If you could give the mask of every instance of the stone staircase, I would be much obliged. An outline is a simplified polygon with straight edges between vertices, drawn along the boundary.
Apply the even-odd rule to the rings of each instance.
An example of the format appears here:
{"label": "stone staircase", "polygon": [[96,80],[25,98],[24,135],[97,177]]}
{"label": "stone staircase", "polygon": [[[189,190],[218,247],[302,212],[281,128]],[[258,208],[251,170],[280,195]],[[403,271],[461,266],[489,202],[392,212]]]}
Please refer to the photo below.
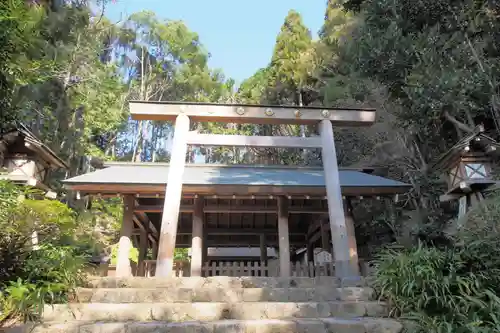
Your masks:
{"label": "stone staircase", "polygon": [[305,278],[225,277],[205,278],[173,278],[169,279],[153,278],[101,278],[91,281],[90,288],[78,289],[78,302],[66,305],[47,306],[44,312],[43,323],[29,329],[34,333],[195,333],[324,333],[328,332],[363,333],[399,333],[403,328],[398,322],[385,318],[387,311],[385,305],[375,300],[372,289],[364,286],[362,281],[341,281],[332,277]]}

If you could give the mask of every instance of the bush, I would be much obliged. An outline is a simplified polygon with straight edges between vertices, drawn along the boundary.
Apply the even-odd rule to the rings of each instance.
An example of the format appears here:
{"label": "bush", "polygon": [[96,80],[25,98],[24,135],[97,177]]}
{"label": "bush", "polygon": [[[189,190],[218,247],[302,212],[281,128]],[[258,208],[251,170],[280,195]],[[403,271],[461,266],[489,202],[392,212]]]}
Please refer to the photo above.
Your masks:
{"label": "bush", "polygon": [[[116,265],[117,264],[118,256],[118,249],[119,243],[117,243],[111,246],[110,264],[112,265]],[[138,263],[138,259],[139,253],[138,249],[134,247],[131,247],[129,251],[129,260],[130,260],[135,263]]]}
{"label": "bush", "polygon": [[25,321],[31,321],[39,319],[45,304],[63,303],[68,301],[68,297],[72,296],[76,287],[83,284],[84,280],[84,275],[83,271],[84,263],[84,258],[76,254],[72,248],[68,247],[60,247],[49,245],[43,245],[38,249],[31,252],[25,260],[23,269],[17,280],[9,282],[1,294],[0,299],[3,305],[1,320],[12,318],[19,318]]}
{"label": "bush", "polygon": [[[78,247],[72,246],[63,246],[71,239],[75,245],[74,235],[78,227],[73,211],[63,204],[57,201],[42,199],[36,200],[32,198],[42,198],[34,191],[30,191],[6,181],[0,181],[0,286],[1,290],[0,297],[0,324],[6,320],[11,319],[33,320],[39,317],[43,309],[44,304],[49,304],[67,301],[73,289],[83,281],[84,258],[77,253]],[[32,237],[36,233],[38,240],[37,246],[32,245]]]}
{"label": "bush", "polygon": [[455,333],[481,333],[500,332],[500,236],[495,226],[498,220],[491,221],[484,213],[474,211],[469,219],[474,216],[474,222],[459,230],[452,238],[453,246],[443,248],[429,247],[420,244],[416,247],[408,249],[395,246],[385,249],[379,254],[375,263],[377,268],[375,286],[381,297],[388,301],[392,309],[392,315],[411,320],[415,324],[412,330],[416,332]]}

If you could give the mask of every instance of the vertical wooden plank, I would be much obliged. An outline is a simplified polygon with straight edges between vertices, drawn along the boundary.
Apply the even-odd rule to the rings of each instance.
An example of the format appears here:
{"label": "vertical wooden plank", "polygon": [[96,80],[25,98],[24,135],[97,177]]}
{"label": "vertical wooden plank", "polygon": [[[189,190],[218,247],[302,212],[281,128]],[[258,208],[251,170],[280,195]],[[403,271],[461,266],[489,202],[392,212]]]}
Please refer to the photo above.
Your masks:
{"label": "vertical wooden plank", "polygon": [[344,206],[346,227],[348,239],[349,249],[349,255],[350,271],[359,276],[360,276],[359,262],[357,248],[356,236],[355,234],[354,219],[352,211],[353,209],[352,204],[350,198],[346,198],[344,202]]}
{"label": "vertical wooden plank", "polygon": [[331,252],[332,250],[332,248],[330,246],[328,233],[329,231],[328,225],[322,222],[320,227],[321,231],[321,239],[322,249],[325,251]]}
{"label": "vertical wooden plank", "polygon": [[314,261],[314,247],[312,243],[308,241],[306,249],[306,262],[307,264],[315,262]]}
{"label": "vertical wooden plank", "polygon": [[120,237],[118,248],[116,271],[116,277],[124,277],[131,276],[132,272],[130,263],[129,256],[130,251],[133,247],[131,238],[133,230],[133,218],[135,201],[133,195],[127,195],[123,197],[124,210],[123,213],[123,220],[121,228]]}
{"label": "vertical wooden plank", "polygon": [[211,276],[216,276],[216,272],[217,270],[216,266],[216,262],[214,261],[212,261],[211,266]]}
{"label": "vertical wooden plank", "polygon": [[253,276],[259,276],[259,262],[255,261],[254,264],[254,272]]}
{"label": "vertical wooden plank", "polygon": [[235,262],[232,263],[233,276],[232,274],[232,276],[238,277],[239,275],[239,263],[235,261]]}
{"label": "vertical wooden plank", "polygon": [[152,259],[155,260],[157,259],[158,253],[158,243],[156,241],[152,241]]}
{"label": "vertical wooden plank", "polygon": [[145,262],[149,245],[148,234],[149,236],[149,223],[145,223],[144,229],[140,231],[140,244],[139,249],[138,262],[137,275],[143,277],[141,276],[146,276],[146,264]]}
{"label": "vertical wooden plank", "polygon": [[239,276],[246,276],[244,275],[245,273],[244,262],[239,262]]}
{"label": "vertical wooden plank", "polygon": [[322,156],[328,205],[330,225],[333,247],[333,255],[335,259],[336,273],[338,277],[357,277],[360,275],[351,270],[351,264],[349,254],[349,246],[346,227],[339,176],[338,165],[332,125],[331,121],[326,119],[321,121],[319,126],[322,144]]}
{"label": "vertical wooden plank", "polygon": [[261,265],[265,265],[266,262],[267,264],[267,252],[266,239],[265,234],[260,234],[260,257]]}
{"label": "vertical wooden plank", "polygon": [[246,276],[252,276],[252,262],[248,261],[250,262],[247,262],[247,273],[248,275]]}
{"label": "vertical wooden plank", "polygon": [[206,229],[203,229],[202,250],[202,261],[203,263],[208,262],[208,257],[207,259],[208,253],[208,246],[207,237],[207,233]]}
{"label": "vertical wooden plank", "polygon": [[156,272],[156,277],[170,277],[172,270],[179,215],[180,204],[182,192],[183,177],[187,150],[187,138],[190,121],[188,116],[181,114],[176,118],[170,163],[165,193],[165,197],[162,216]]}
{"label": "vertical wooden plank", "polygon": [[288,208],[288,199],[284,197],[280,196],[277,198],[278,208],[278,223],[279,247],[280,277],[290,277],[290,247],[289,243]]}
{"label": "vertical wooden plank", "polygon": [[192,235],[191,258],[191,277],[200,277],[202,272],[201,273],[203,250],[203,223],[204,215],[203,208],[204,202],[203,198],[199,197],[194,199],[194,204],[192,218]]}

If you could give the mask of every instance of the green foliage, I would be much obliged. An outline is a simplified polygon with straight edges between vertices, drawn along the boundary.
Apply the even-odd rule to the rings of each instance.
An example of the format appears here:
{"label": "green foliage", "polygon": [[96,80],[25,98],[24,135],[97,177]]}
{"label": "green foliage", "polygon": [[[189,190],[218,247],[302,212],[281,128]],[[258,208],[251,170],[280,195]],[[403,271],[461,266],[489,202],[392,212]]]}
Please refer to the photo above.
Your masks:
{"label": "green foliage", "polygon": [[[115,265],[117,264],[118,250],[118,243],[111,246],[111,256],[110,261],[111,265]],[[130,260],[135,263],[138,263],[138,258],[139,252],[137,248],[133,247],[132,247],[129,252],[129,260]]]}
{"label": "green foliage", "polygon": [[303,24],[300,14],[292,10],[288,14],[278,36],[269,68],[269,77],[268,86],[273,88],[270,91],[272,101],[283,103],[288,96],[292,96],[292,100],[287,102],[297,105],[301,104],[301,90],[306,86],[308,77],[312,69],[310,66],[313,64],[308,58],[312,49],[312,42],[310,30]]}
{"label": "green foliage", "polygon": [[[0,181],[0,287],[2,291],[0,298],[2,312],[0,318],[0,322],[9,319],[33,320],[39,316],[45,303],[52,303],[65,301],[75,287],[81,284],[83,279],[84,258],[74,245],[78,243],[74,238],[78,229],[74,213],[65,205],[57,201],[46,200],[36,191],[17,186],[7,181]],[[32,243],[35,234],[38,242]],[[67,243],[71,246],[62,246]]]}
{"label": "green foliage", "polygon": [[37,320],[42,313],[44,304],[51,304],[64,302],[68,300],[68,296],[72,294],[76,286],[82,285],[84,279],[84,275],[82,269],[84,266],[84,258],[75,253],[75,250],[69,247],[58,247],[46,244],[35,250],[30,252],[24,261],[22,271],[17,279],[9,282],[5,287],[1,294],[0,299],[3,311],[0,321],[10,318],[20,317],[23,321],[32,320]]}
{"label": "green foliage", "polygon": [[494,196],[485,206],[492,209],[477,208],[468,215],[466,224],[451,236],[453,246],[440,248],[421,245],[411,248],[392,247],[382,251],[377,260],[377,271],[375,284],[381,296],[389,301],[395,315],[414,321],[414,329],[420,332],[468,332],[497,332],[500,328],[500,319],[497,315],[500,310],[500,258],[497,251],[500,247],[498,197]]}
{"label": "green foliage", "polygon": [[188,251],[188,249],[186,248],[176,248],[174,254],[174,260],[185,261],[189,260]]}
{"label": "green foliage", "polygon": [[0,3],[0,25],[2,28],[0,32],[0,71],[0,108],[2,111],[0,114],[0,132],[9,127],[18,117],[16,108],[13,104],[19,85],[24,85],[30,82],[38,82],[46,77],[39,74],[45,65],[37,59],[30,56],[32,50],[37,48],[36,39],[39,34],[38,26],[45,15],[43,9],[36,5],[30,6],[26,6],[25,0],[7,0]]}

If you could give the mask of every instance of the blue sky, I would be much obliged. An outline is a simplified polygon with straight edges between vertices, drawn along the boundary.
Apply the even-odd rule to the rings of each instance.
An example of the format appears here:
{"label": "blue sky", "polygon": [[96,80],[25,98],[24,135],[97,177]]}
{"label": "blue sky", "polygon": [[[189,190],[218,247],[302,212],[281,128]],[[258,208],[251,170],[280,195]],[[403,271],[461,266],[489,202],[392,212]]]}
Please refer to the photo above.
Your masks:
{"label": "blue sky", "polygon": [[116,4],[111,2],[107,5],[106,16],[115,22],[125,18],[132,13],[142,10],[152,10],[161,18],[177,20],[183,20],[191,30],[198,33],[202,42],[211,54],[210,66],[214,68],[221,68],[228,77],[232,77],[238,83],[250,76],[258,69],[267,65],[271,57],[276,37],[286,15],[291,8],[297,11],[303,16],[304,21],[315,37],[323,22],[326,0],[256,0],[250,1],[232,0],[175,0],[116,0]]}

